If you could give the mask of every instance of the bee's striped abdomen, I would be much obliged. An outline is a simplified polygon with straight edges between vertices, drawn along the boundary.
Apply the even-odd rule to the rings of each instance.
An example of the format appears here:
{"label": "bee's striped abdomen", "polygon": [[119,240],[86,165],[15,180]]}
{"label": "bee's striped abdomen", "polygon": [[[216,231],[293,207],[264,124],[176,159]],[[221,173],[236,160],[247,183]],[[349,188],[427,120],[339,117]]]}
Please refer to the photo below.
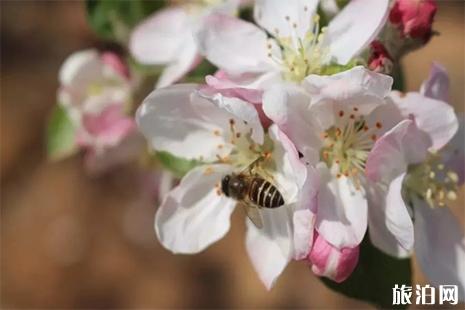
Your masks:
{"label": "bee's striped abdomen", "polygon": [[275,186],[269,182],[261,178],[256,177],[252,180],[249,193],[249,199],[257,205],[261,207],[270,208],[276,208],[284,204],[283,198],[281,194]]}

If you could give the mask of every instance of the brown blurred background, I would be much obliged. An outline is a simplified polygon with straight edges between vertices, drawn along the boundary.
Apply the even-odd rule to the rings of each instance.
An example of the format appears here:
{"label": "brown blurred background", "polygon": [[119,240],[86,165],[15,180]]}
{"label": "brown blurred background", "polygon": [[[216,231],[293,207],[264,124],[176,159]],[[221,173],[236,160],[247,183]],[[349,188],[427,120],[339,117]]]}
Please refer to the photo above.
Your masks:
{"label": "brown blurred background", "polygon": [[[78,1],[1,1],[1,8],[1,243],[1,305],[5,308],[207,308],[245,307],[306,308],[369,308],[367,304],[344,297],[324,287],[304,264],[294,262],[289,265],[270,294],[260,283],[248,259],[244,245],[244,225],[242,214],[236,212],[233,217],[232,229],[225,238],[201,254],[193,256],[173,255],[162,248],[155,238],[152,227],[155,207],[140,190],[140,177],[134,166],[129,165],[99,178],[91,177],[83,171],[82,159],[78,156],[56,163],[47,162],[45,154],[44,133],[48,115],[55,102],[58,70],[62,61],[73,51],[98,45],[99,41],[86,25],[83,3]],[[464,1],[439,1],[439,7],[434,28],[442,35],[434,37],[427,47],[406,57],[405,68],[408,90],[416,90],[427,76],[432,59],[442,63],[449,70],[451,81],[451,100],[459,112],[464,112]],[[456,205],[454,210],[463,223],[463,202]],[[415,281],[424,282],[423,276],[415,266]]]}

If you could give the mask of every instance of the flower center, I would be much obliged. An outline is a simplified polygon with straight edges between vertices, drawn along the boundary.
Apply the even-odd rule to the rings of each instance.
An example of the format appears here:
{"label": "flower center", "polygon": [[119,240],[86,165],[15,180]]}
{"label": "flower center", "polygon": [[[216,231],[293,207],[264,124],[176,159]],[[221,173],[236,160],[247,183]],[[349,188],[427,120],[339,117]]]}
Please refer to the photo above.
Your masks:
{"label": "flower center", "polygon": [[338,113],[336,124],[322,133],[323,146],[320,152],[321,159],[330,167],[334,169],[337,178],[344,176],[352,179],[357,190],[360,190],[362,178],[365,171],[365,166],[368,155],[372,148],[377,138],[376,131],[382,128],[381,122],[376,122],[374,126],[369,126],[362,116],[355,115],[359,108],[354,107],[350,114],[341,109]]}
{"label": "flower center", "polygon": [[416,195],[428,203],[431,208],[447,206],[446,205],[448,201],[454,201],[457,199],[458,185],[458,177],[457,173],[451,170],[447,169],[443,163],[440,155],[436,153],[431,153],[425,162],[420,164],[409,167],[409,172],[405,182],[405,185],[408,195]]}
{"label": "flower center", "polygon": [[322,44],[324,36],[325,28],[320,31],[319,20],[319,15],[315,14],[312,19],[309,29],[305,35],[301,38],[297,33],[297,24],[291,21],[289,16],[284,17],[289,25],[291,35],[286,37],[280,36],[278,29],[275,29],[275,37],[281,49],[282,55],[282,59],[273,56],[272,50],[273,46],[269,42],[268,46],[268,56],[274,60],[277,64],[281,66],[282,74],[284,79],[289,81],[298,82],[302,81],[307,76],[313,73],[317,74],[321,72],[327,54],[327,50]]}

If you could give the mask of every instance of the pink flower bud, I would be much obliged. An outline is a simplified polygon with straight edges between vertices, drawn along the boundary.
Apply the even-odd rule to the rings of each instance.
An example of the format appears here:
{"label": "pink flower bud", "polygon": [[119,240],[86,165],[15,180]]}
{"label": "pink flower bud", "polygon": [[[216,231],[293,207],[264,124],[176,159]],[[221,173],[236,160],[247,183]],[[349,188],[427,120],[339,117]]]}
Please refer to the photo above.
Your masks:
{"label": "pink flower bud", "polygon": [[370,69],[376,72],[383,73],[390,73],[393,65],[392,58],[387,50],[383,44],[379,41],[373,41],[370,46],[371,50],[371,54],[368,61],[368,65]]}
{"label": "pink flower bud", "polygon": [[389,17],[390,22],[398,27],[404,36],[419,39],[426,43],[430,39],[432,32],[432,24],[437,8],[436,2],[433,0],[396,0],[390,12]]}
{"label": "pink flower bud", "polygon": [[330,244],[320,235],[315,230],[314,237],[314,241],[312,249],[307,259],[312,265],[312,270],[316,275],[328,277],[334,281],[339,283],[347,279],[351,274],[357,265],[359,256],[359,247],[338,249]]}

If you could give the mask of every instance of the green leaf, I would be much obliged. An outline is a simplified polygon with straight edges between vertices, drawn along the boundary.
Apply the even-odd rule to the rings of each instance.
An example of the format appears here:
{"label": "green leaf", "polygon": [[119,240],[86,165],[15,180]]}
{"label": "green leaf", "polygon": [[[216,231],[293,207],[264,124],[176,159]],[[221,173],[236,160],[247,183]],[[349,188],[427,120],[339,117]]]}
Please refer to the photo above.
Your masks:
{"label": "green leaf", "polygon": [[49,159],[54,160],[58,160],[71,155],[77,151],[77,147],[75,139],[75,129],[65,109],[59,104],[57,104],[52,112],[48,125],[47,132],[47,150]]}
{"label": "green leaf", "polygon": [[167,169],[172,172],[175,176],[180,177],[184,176],[188,171],[201,164],[201,162],[196,160],[187,160],[173,155],[167,152],[161,151],[156,153],[156,155],[160,163]]}
{"label": "green leaf", "polygon": [[120,42],[125,42],[128,38],[130,30],[147,16],[159,9],[166,3],[162,0],[153,1],[139,0],[87,0],[86,3],[87,19],[92,29],[100,36],[104,39],[113,40]]}
{"label": "green leaf", "polygon": [[361,244],[360,252],[359,263],[350,277],[345,281],[338,284],[326,278],[322,278],[323,283],[330,288],[349,297],[364,300],[382,308],[406,308],[406,305],[392,305],[392,289],[396,285],[394,284],[411,286],[412,271],[411,270],[410,259],[397,259],[385,254],[373,246],[367,237]]}

